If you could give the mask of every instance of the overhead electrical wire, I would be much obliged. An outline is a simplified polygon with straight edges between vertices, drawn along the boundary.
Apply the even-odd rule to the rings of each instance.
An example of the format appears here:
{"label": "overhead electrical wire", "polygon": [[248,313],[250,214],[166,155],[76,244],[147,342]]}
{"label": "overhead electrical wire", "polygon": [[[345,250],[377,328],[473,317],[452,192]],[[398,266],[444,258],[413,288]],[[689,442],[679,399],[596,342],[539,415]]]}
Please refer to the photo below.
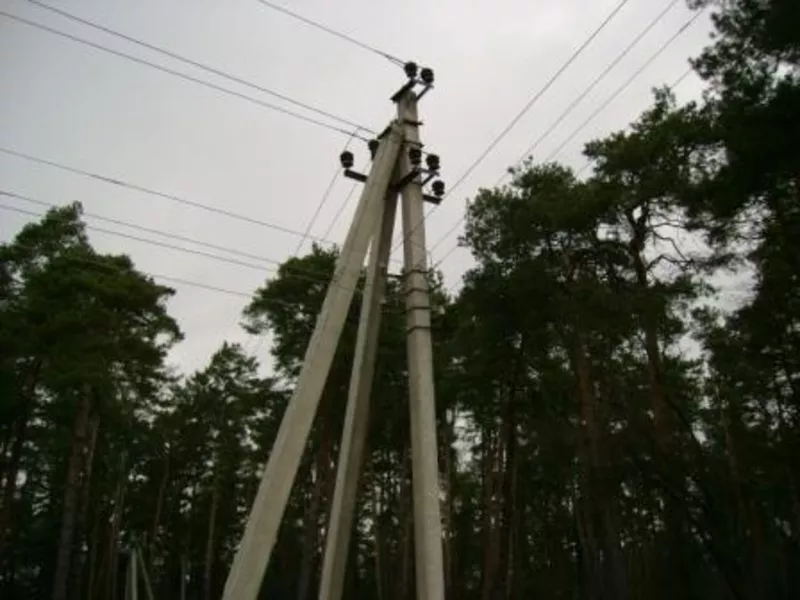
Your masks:
{"label": "overhead electrical wire", "polygon": [[[229,289],[172,276],[145,271],[135,267],[135,271],[147,277],[157,280],[161,280],[187,286],[244,298],[249,299],[253,299],[253,294]],[[62,258],[72,262],[100,267],[104,269],[121,272],[126,271],[121,266],[117,266],[104,262],[100,260],[66,254]],[[36,250],[35,246],[17,243],[18,247],[26,248],[32,250]],[[277,300],[270,300],[277,304],[289,306],[293,306],[291,303]]]}
{"label": "overhead electrical wire", "polygon": [[559,68],[544,85],[526,104],[494,139],[489,145],[455,182],[449,189],[448,195],[452,193],[483,161],[488,155],[506,136],[535,104],[542,97],[594,40],[611,22],[620,12],[630,0],[621,0],[611,12],[590,35]]}
{"label": "overhead electrical wire", "polygon": [[594,111],[576,128],[566,137],[558,147],[549,154],[545,161],[548,162],[557,156],[575,137],[619,96],[623,92],[658,58],[662,55],[664,51],[702,15],[705,11],[698,11],[687,21],[669,38],[663,43],[655,53],[650,56],[646,62],[642,65],[608,98]]}
{"label": "overhead electrical wire", "polygon": [[[337,167],[322,196],[318,204],[314,213],[310,219],[307,225],[304,233],[297,245],[294,252],[295,257],[299,253],[307,239],[322,209],[327,202],[337,181],[340,177],[341,169]],[[356,130],[348,140],[344,147],[344,151],[348,150],[358,130]]]}
{"label": "overhead electrical wire", "polygon": [[[677,78],[673,83],[667,86],[669,90],[673,91],[693,72],[693,68],[691,66],[685,70],[682,75]],[[578,177],[587,169],[592,165],[592,160],[587,160],[583,167],[575,173],[576,178]]]}
{"label": "overhead electrical wire", "polygon": [[[251,299],[253,298],[253,294],[231,290],[207,284],[176,277],[146,272],[136,268],[136,271],[148,276],[190,286]],[[160,246],[165,246],[158,242],[107,230],[86,225],[87,229],[131,239],[147,243],[153,243]],[[107,263],[83,257],[78,257],[66,255],[65,259],[92,264],[110,269],[116,269]],[[41,218],[43,214],[0,204],[0,210],[7,210]],[[203,256],[227,262],[223,257],[200,252],[196,252],[188,249],[166,245],[165,247]],[[270,298],[270,302],[296,309],[296,303]],[[304,279],[317,283],[329,283],[321,278],[309,278]],[[257,269],[264,269],[259,267],[245,263],[233,263],[240,264]],[[403,313],[402,309],[396,311],[391,307],[387,307],[388,312],[394,312]],[[357,288],[353,291],[357,294],[364,293]],[[292,272],[292,276],[297,276],[296,272]],[[36,249],[32,246],[26,246],[21,246]],[[115,270],[122,271],[121,267]]]}
{"label": "overhead electrical wire", "polygon": [[[201,246],[254,260],[262,261],[274,265],[280,265],[281,261],[263,256],[246,252],[233,248],[208,242],[169,232],[151,228],[120,219],[106,217],[83,210],[83,216],[96,220],[133,229],[139,231]],[[19,200],[29,203],[49,208],[59,208],[64,206],[43,201],[30,196],[4,190],[0,190],[0,195],[13,200]]]}
{"label": "overhead electrical wire", "polygon": [[[356,190],[358,183],[353,183],[348,193],[337,210],[322,237],[324,238],[328,238],[332,230],[346,207],[349,203]],[[363,168],[360,170],[363,172]]]}
{"label": "overhead electrical wire", "polygon": [[26,0],[31,4],[64,17],[71,20],[127,41],[156,52],[189,65],[196,67],[213,74],[258,91],[275,97],[302,108],[339,122],[343,125],[372,133],[376,133],[364,126],[293,98],[289,96],[200,62],[183,56],[159,46],[146,42],[58,8],[37,0]]}
{"label": "overhead electrical wire", "polygon": [[[339,245],[328,237],[333,226],[332,222],[324,236],[317,236],[277,224],[273,222],[259,219],[242,214],[209,205],[111,177],[102,175],[57,162],[45,159],[0,146],[0,152],[5,154],[79,175],[177,203],[224,216],[229,218],[305,239],[334,246]],[[344,202],[337,212],[336,220],[355,191],[356,185],[354,185]],[[240,251],[229,248],[225,250],[236,254]],[[390,262],[399,262],[393,258]]]}
{"label": "overhead electrical wire", "polygon": [[[305,233],[268,221],[259,219],[224,209],[219,208],[153,189],[107,176],[102,175],[50,160],[45,159],[4,147],[0,146],[0,152],[32,162],[48,166],[135,191],[223,216],[236,220],[260,226],[291,235],[303,237]],[[309,235],[309,239],[330,244],[335,244],[331,240]]]}
{"label": "overhead electrical wire", "polygon": [[[181,241],[270,263],[271,266],[259,265],[232,258],[222,256],[146,238],[140,237],[87,224],[86,228],[91,231],[122,238],[175,251],[181,252],[268,273],[276,273],[283,262],[254,254],[245,253],[238,250],[167,232],[116,219],[85,212],[85,216],[90,218]],[[323,283],[328,285],[330,280],[308,270],[292,268],[292,276],[314,283]],[[42,206],[58,209],[59,205],[42,201],[25,195],[0,190],[0,195],[8,198],[21,200]],[[43,214],[11,206],[0,204],[0,210],[4,210],[41,218]],[[362,293],[357,288],[355,293]]]}
{"label": "overhead electrical wire", "polygon": [[[547,163],[557,156],[566,145],[606,108],[624,91],[683,33],[706,11],[698,11],[688,20],[669,38],[621,85],[594,111],[576,128],[570,134],[555,150],[551,152],[543,162]],[[465,219],[463,215],[457,221],[431,248],[431,252],[454,232]],[[459,247],[456,242],[437,262],[433,268],[437,268]],[[674,83],[673,87],[682,81],[689,73],[691,69],[685,73]]]}
{"label": "overhead electrical wire", "polygon": [[188,286],[226,294],[251,299],[254,295],[243,292],[231,290],[219,287],[180,278],[153,273],[149,273],[141,272],[156,279],[160,279]]}
{"label": "overhead electrical wire", "polygon": [[[352,132],[348,130],[259,99],[192,76],[123,52],[115,50],[101,44],[93,42],[28,19],[0,10],[0,15],[15,21],[70,40],[107,53],[114,55],[203,86],[247,101],[259,106],[290,116],[301,121],[345,135],[349,137]],[[370,141],[365,137],[359,137],[364,141]],[[370,131],[367,127],[363,130]]]}
{"label": "overhead electrical wire", "polygon": [[[276,268],[271,268],[261,265],[257,265],[232,258],[217,255],[197,250],[177,246],[156,240],[149,239],[90,225],[85,225],[88,230],[135,241],[168,249],[195,255],[210,259],[260,271],[269,272],[274,272]],[[43,214],[11,206],[0,204],[0,210],[4,210],[41,218]]]}
{"label": "overhead electrical wire", "polygon": [[[151,271],[144,271],[134,266],[135,272],[155,280],[161,280],[187,286],[252,300],[253,298],[253,293],[243,292],[199,282],[183,278],[155,273]],[[107,263],[97,259],[66,254],[61,257],[71,262],[99,267],[107,270],[120,272],[121,273],[127,271],[122,267]],[[271,303],[292,308],[297,308],[296,303],[270,298]],[[37,248],[31,245],[22,244],[18,244],[18,247],[36,250]],[[390,309],[389,312],[396,312]]]}
{"label": "overhead electrical wire", "polygon": [[[172,276],[143,271],[137,268],[136,271],[157,280],[162,280],[188,286],[240,297],[248,299],[252,299],[253,295],[245,292],[237,291]],[[110,270],[123,271],[122,267],[115,267],[99,260],[93,260],[87,257],[82,257],[67,255],[64,258],[73,262],[101,267]],[[35,251],[34,246],[20,244],[19,247],[28,248]]]}
{"label": "overhead electrical wire", "polygon": [[[515,167],[520,164],[536,150],[539,146],[588,95],[597,85],[605,79],[608,75],[630,52],[666,15],[680,0],[671,0],[663,10],[655,17],[649,23],[629,44],[626,48],[615,57],[606,67],[562,112],[559,116],[514,163]],[[495,188],[508,175],[507,171],[496,183]]]}
{"label": "overhead electrical wire", "polygon": [[[611,22],[631,0],[621,0],[600,24],[558,69],[545,84],[533,96],[486,148],[468,167],[449,189],[443,199],[447,198],[457,189],[519,122],[542,96],[546,93],[571,65],[586,49],[591,43]],[[425,222],[440,204],[428,211],[421,221],[413,226],[409,232],[405,234],[404,238],[393,247],[392,252],[401,246],[406,238]]]}
{"label": "overhead electrical wire", "polygon": [[672,91],[682,83],[694,70],[693,66],[689,66],[683,73],[683,74],[676,79],[669,87]]}
{"label": "overhead electrical wire", "polygon": [[287,9],[266,0],[256,0],[261,4],[266,7],[289,16],[306,24],[336,37],[384,58],[397,65],[403,66],[406,62],[399,58],[341,32],[335,30],[318,22],[293,12]]}
{"label": "overhead electrical wire", "polygon": [[[87,224],[86,228],[91,231],[122,238],[171,250],[181,252],[269,273],[277,273],[280,267],[284,262],[263,256],[244,252],[230,247],[219,245],[177,234],[140,225],[123,220],[107,217],[84,211],[83,215],[89,218],[176,240],[209,248],[215,250],[229,253],[253,260],[268,262],[270,266],[254,264],[231,258],[170,244],[156,240],[144,238]],[[327,286],[332,280],[308,269],[293,267],[290,272],[293,277],[313,283],[321,283]],[[65,206],[39,200],[30,196],[4,190],[0,190],[0,196],[13,200],[19,200],[49,208],[59,208]],[[46,215],[19,208],[0,204],[0,210],[4,210],[41,218]],[[357,288],[353,291],[357,294],[363,294],[362,290]],[[344,287],[339,284],[334,282],[336,287]]]}

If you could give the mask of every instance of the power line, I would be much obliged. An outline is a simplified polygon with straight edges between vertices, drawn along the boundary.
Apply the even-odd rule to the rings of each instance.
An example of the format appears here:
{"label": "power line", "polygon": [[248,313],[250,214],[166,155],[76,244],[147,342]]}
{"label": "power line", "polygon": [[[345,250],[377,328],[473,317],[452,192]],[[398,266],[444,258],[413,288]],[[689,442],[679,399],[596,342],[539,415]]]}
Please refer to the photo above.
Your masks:
{"label": "power line", "polygon": [[185,57],[159,46],[141,40],[114,30],[95,22],[83,18],[58,8],[49,5],[38,0],[28,0],[29,3],[74,21],[164,55],[242,85],[281,99],[292,104],[331,119],[347,126],[373,133],[375,132],[354,122],[270,89],[202,63]]}
{"label": "power line", "polygon": [[[123,220],[109,218],[86,212],[83,214],[90,218],[123,226],[149,233],[239,255],[248,258],[268,262],[275,266],[269,267],[171,244],[90,225],[86,225],[86,229],[107,235],[118,237],[171,250],[194,255],[213,260],[264,272],[274,274],[283,263],[277,260],[257,255],[242,252],[238,250],[175,234],[134,224]],[[328,285],[331,280],[322,277],[317,273],[304,269],[295,268],[291,268],[291,276],[313,283],[322,283]],[[8,198],[21,200],[47,207],[56,208],[60,206],[23,195],[0,190],[0,195]],[[5,210],[40,218],[46,215],[16,207],[0,204],[0,210]],[[362,290],[355,288],[355,294],[361,294]],[[334,283],[337,287],[341,287],[339,283]]]}
{"label": "power line", "polygon": [[567,69],[586,49],[591,43],[617,15],[630,0],[621,0],[612,11],[584,42],[573,53],[547,82],[526,104],[523,108],[466,170],[449,189],[448,195],[452,193],[474,170],[517,124],[537,101],[545,94]]}
{"label": "power line", "polygon": [[[253,294],[220,287],[172,276],[143,271],[137,268],[136,272],[154,279],[177,283],[179,284],[249,299],[252,299]],[[66,254],[63,258],[72,262],[87,264],[101,267],[108,270],[124,272],[124,268],[94,259]],[[31,250],[37,250],[36,246],[14,243],[19,247]],[[291,303],[275,300],[271,300],[277,304],[292,306]]]}
{"label": "power line", "polygon": [[256,0],[261,4],[271,9],[282,13],[313,27],[346,41],[372,53],[379,55],[398,65],[402,66],[406,62],[398,58],[373,46],[360,41],[348,35],[333,29],[320,23],[300,15],[266,0]]}
{"label": "power line", "polygon": [[[82,215],[96,220],[129,228],[136,230],[202,246],[215,250],[221,251],[251,259],[265,262],[276,265],[281,265],[280,261],[263,256],[249,253],[225,246],[215,244],[169,232],[138,225],[124,220],[111,218],[84,211]],[[40,200],[26,195],[0,190],[0,196],[4,196],[10,199],[14,199],[49,208],[59,208],[60,205]]]}
{"label": "power line", "polygon": [[[268,267],[201,251],[182,247],[155,240],[140,237],[91,225],[85,225],[88,230],[104,234],[131,240],[167,249],[186,253],[255,270],[273,274],[277,272],[280,261],[258,257],[256,259],[269,261],[277,266]],[[87,213],[87,216],[101,220],[113,222],[126,226],[156,234],[174,238],[196,244],[215,248],[230,252],[232,250],[197,240],[120,221],[91,215]],[[329,283],[317,274],[294,268],[291,274],[299,279],[315,283]],[[0,210],[6,210],[41,218],[43,214],[0,204]],[[27,199],[22,196],[5,192],[0,192],[1,195]],[[49,205],[37,200],[36,203]]]}
{"label": "power line", "polygon": [[[635,72],[582,123],[552,152],[545,158],[544,163],[549,162],[555,158],[561,150],[575,138],[578,134],[627,89],[629,85],[635,81],[668,47],[702,15],[703,11],[697,12],[687,21],[665,42]],[[436,248],[456,230],[466,217],[462,215],[451,228],[447,230],[431,248],[431,252]],[[439,259],[434,268],[438,266],[457,249],[458,243]],[[689,74],[685,73],[681,79]]]}
{"label": "power line", "polygon": [[[274,223],[216,207],[121,180],[88,171],[57,162],[44,159],[0,146],[0,152],[9,155],[36,163],[48,166],[142,193],[231,218],[238,221],[256,225],[276,231],[337,247],[337,243],[327,238],[334,223],[329,227],[324,236],[315,236],[307,232],[291,229]],[[340,208],[335,218],[339,216],[355,190],[354,184],[344,204]],[[242,254],[241,252],[230,248],[224,250],[236,254]],[[161,235],[176,237],[171,234],[162,232]],[[140,226],[129,224],[127,225],[135,228]]]}
{"label": "power line", "polygon": [[[536,149],[558,126],[619,63],[664,17],[680,0],[671,0],[668,4],[629,44],[583,91],[559,116],[520,157],[515,163],[515,166],[523,162],[526,157],[531,156]],[[506,172],[498,181],[495,185],[495,187],[507,176]]]}
{"label": "power line", "polygon": [[[224,216],[236,220],[256,225],[295,236],[304,236],[303,232],[291,229],[274,223],[187,199],[176,195],[170,194],[121,180],[84,170],[61,163],[41,158],[4,147],[0,147],[0,152],[26,160],[90,178],[149,195]],[[329,244],[336,245],[330,240],[309,235],[308,238]]]}
{"label": "power line", "polygon": [[698,11],[688,20],[650,56],[646,62],[642,65],[602,104],[592,113],[553,151],[548,156],[544,162],[549,162],[562,151],[567,144],[604,110],[623,92],[658,58],[662,55],[665,50],[701,16],[704,14],[704,11]]}
{"label": "power line", "polygon": [[[333,217],[322,237],[325,238],[329,238],[334,226],[336,224],[355,193],[360,183],[354,182]],[[369,162],[367,161],[361,165],[359,172],[363,172],[368,168]],[[392,262],[391,257],[389,262]]]}
{"label": "power line", "polygon": [[[271,269],[261,265],[257,265],[250,263],[197,250],[182,247],[155,240],[140,237],[95,226],[85,225],[88,230],[135,241],[151,245],[195,255],[210,259],[260,271],[273,273],[275,269]],[[0,210],[10,211],[41,218],[43,214],[11,206],[0,204]]]}
{"label": "power line", "polygon": [[[151,277],[175,282],[189,286],[252,299],[253,294],[241,292],[175,277],[141,271],[137,267],[136,271]],[[164,247],[227,262],[231,261],[223,257],[174,246],[121,233],[86,225],[87,229]],[[66,256],[67,258],[100,266],[106,268],[122,271],[120,267],[115,267],[103,262],[82,257]],[[0,204],[0,210],[6,210],[41,218],[43,214]],[[307,280],[316,283],[329,283],[320,277],[299,277],[296,270],[292,272],[292,276]],[[292,308],[297,308],[293,303],[270,298],[270,302]],[[262,267],[236,261],[232,262],[256,269],[267,270]],[[33,246],[20,244],[21,247],[36,250]],[[363,293],[360,289],[356,288],[354,293],[358,294]]]}
{"label": "power line", "polygon": [[680,76],[669,86],[670,90],[673,90],[681,84],[694,70],[692,65],[685,70],[681,76]]}
{"label": "power line", "polygon": [[[517,124],[540,98],[545,94],[567,69],[585,50],[591,43],[617,15],[630,0],[621,0],[611,12],[590,35],[573,53],[550,78],[545,84],[526,104],[494,139],[447,191],[445,198],[449,197],[483,161]],[[440,205],[436,205],[430,210],[419,223],[413,227],[406,237],[423,224]],[[404,237],[392,250],[396,250],[403,242]]]}
{"label": "power line", "polygon": [[344,199],[336,213],[333,217],[328,227],[322,237],[329,237],[330,233],[346,207],[349,203],[356,190],[358,183],[353,183],[347,195]]}
{"label": "power line", "polygon": [[[672,91],[677,87],[693,72],[693,68],[691,66],[685,70],[682,75],[677,78],[668,88]],[[585,170],[591,166],[592,162],[591,160],[587,160],[583,167],[574,174],[576,178],[580,176]]]}
{"label": "power line", "polygon": [[[252,298],[252,294],[232,290],[171,276],[146,272],[136,269],[136,270],[144,275],[157,279],[174,282],[189,286],[246,298]],[[74,262],[89,264],[102,267],[111,270],[122,272],[122,268],[94,259],[94,260],[87,257],[80,257],[72,255],[64,255],[64,259]],[[35,246],[31,245],[21,244],[18,242],[14,242],[15,246],[31,250],[38,250]]]}
{"label": "power line", "polygon": [[161,279],[167,281],[171,281],[180,284],[189,286],[227,294],[252,299],[253,295],[247,293],[214,286],[171,276],[166,276],[161,274],[149,273],[145,273],[156,279]]}
{"label": "power line", "polygon": [[[298,243],[294,252],[294,256],[298,254],[309,235],[311,230],[315,223],[322,209],[326,203],[334,187],[336,182],[340,176],[341,168],[336,168],[333,175],[322,196],[318,204],[314,213],[308,223],[305,230],[304,234]],[[344,151],[348,150],[357,132],[357,129],[348,140],[344,148]]]}
{"label": "power line", "polygon": [[[639,68],[602,104],[563,141],[543,162],[549,162],[579,133],[595,118],[604,110],[644,72],[683,32],[702,15],[705,11],[698,11],[687,21],[651,55],[645,63]],[[431,247],[431,252],[450,236],[467,217],[463,216]],[[457,248],[459,244],[455,244],[432,268],[438,268]],[[688,75],[687,71],[673,86]]]}
{"label": "power line", "polygon": [[[180,72],[129,54],[112,49],[102,45],[36,22],[0,10],[0,15],[23,24],[33,27],[107,53],[141,64],[174,76],[247,101],[257,105],[332,131],[349,136],[352,135],[350,131],[287,109],[221,86]],[[368,141],[366,137],[361,139]]]}

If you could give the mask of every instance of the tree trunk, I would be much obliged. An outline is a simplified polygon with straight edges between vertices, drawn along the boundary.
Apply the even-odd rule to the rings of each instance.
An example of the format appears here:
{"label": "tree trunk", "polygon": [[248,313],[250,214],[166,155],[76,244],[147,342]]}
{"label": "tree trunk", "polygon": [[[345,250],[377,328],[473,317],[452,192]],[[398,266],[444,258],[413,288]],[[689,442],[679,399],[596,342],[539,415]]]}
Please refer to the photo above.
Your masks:
{"label": "tree trunk", "polygon": [[507,511],[505,516],[506,526],[505,542],[506,560],[506,575],[505,600],[511,600],[522,596],[518,579],[522,569],[519,565],[520,515],[520,508],[518,504],[518,477],[520,458],[518,450],[516,435],[515,436],[508,452],[508,468],[506,488],[504,493],[507,498]]}
{"label": "tree trunk", "polygon": [[443,514],[444,538],[443,551],[444,549],[445,583],[446,597],[451,600],[456,600],[454,581],[457,576],[455,568],[456,549],[454,541],[455,537],[453,518],[455,499],[453,457],[453,440],[455,436],[454,430],[456,418],[456,412],[453,408],[452,422],[445,418],[441,436],[442,440],[444,463],[444,487],[445,501]]}
{"label": "tree trunk", "polygon": [[590,590],[589,597],[607,600],[622,600],[627,598],[625,567],[623,563],[620,547],[618,526],[615,516],[614,498],[610,491],[612,480],[605,447],[605,426],[602,410],[598,405],[593,388],[591,370],[586,342],[582,334],[577,333],[574,353],[574,362],[583,432],[580,455],[583,471],[583,498],[586,517],[584,524],[586,545],[583,558],[587,567],[587,581]]}
{"label": "tree trunk", "polygon": [[87,561],[88,565],[88,572],[86,577],[85,592],[85,597],[89,600],[95,597],[94,595],[95,583],[97,570],[98,548],[100,541],[100,525],[102,512],[99,510],[94,518],[91,532],[89,540],[89,548]]}
{"label": "tree trunk", "polygon": [[731,400],[726,400],[723,406],[722,417],[729,468],[733,485],[740,525],[737,532],[750,546],[750,557],[752,565],[751,577],[749,578],[750,598],[769,598],[767,582],[764,548],[765,543],[763,527],[760,516],[750,494],[744,475],[746,468],[743,462],[743,453],[741,447],[741,434],[743,426],[739,412]]}
{"label": "tree trunk", "polygon": [[97,583],[97,592],[94,597],[112,600],[116,597],[116,590],[118,559],[118,538],[123,516],[128,476],[127,461],[127,456],[124,451],[120,459],[119,474],[113,500],[113,506],[107,528],[107,533],[105,553],[102,557],[98,557],[98,563],[102,568],[98,570]]}
{"label": "tree trunk", "polygon": [[212,583],[213,571],[215,560],[216,525],[219,502],[219,497],[221,485],[221,478],[217,475],[214,482],[211,496],[204,557],[203,578],[203,596],[204,600],[212,600],[213,594]]}
{"label": "tree trunk", "polygon": [[595,460],[598,443],[594,400],[590,378],[588,360],[585,354],[586,349],[579,339],[574,352],[574,368],[578,384],[579,412],[580,416],[579,449],[578,454],[581,466],[579,524],[583,545],[581,557],[585,570],[585,580],[589,598],[598,599],[602,597],[600,575],[602,571],[598,525],[595,517],[596,511],[599,507],[597,495]]}
{"label": "tree trunk", "polygon": [[517,510],[516,502],[515,473],[518,461],[517,414],[518,390],[525,363],[526,342],[522,335],[509,379],[508,390],[503,409],[503,440],[504,458],[500,466],[501,472],[499,490],[502,497],[499,519],[498,548],[498,574],[494,597],[507,599],[511,597],[514,571],[513,564],[514,552],[512,546],[515,539],[513,527]]}
{"label": "tree trunk", "polygon": [[[83,590],[83,584],[87,577],[90,559],[88,552],[92,542],[91,533],[88,529],[89,509],[91,498],[91,482],[93,463],[100,423],[99,416],[94,416],[91,420],[89,427],[89,439],[83,469],[82,494],[80,511],[76,530],[82,538],[75,540],[79,543],[73,545],[79,547],[80,566],[76,571],[79,577],[74,589]],[[81,540],[86,540],[87,553],[83,551]]]}
{"label": "tree trunk", "polygon": [[75,528],[78,515],[82,468],[84,464],[84,455],[87,446],[89,431],[89,422],[91,406],[91,389],[85,388],[80,396],[73,431],[71,449],[68,464],[62,511],[61,525],[57,552],[56,565],[52,595],[52,600],[66,600],[69,592],[69,578]]}
{"label": "tree trunk", "polygon": [[151,530],[150,540],[149,541],[151,553],[155,547],[159,532],[161,518],[168,480],[170,475],[170,453],[167,451],[164,458],[164,463],[162,473],[159,484],[158,491]]}
{"label": "tree trunk", "polygon": [[501,435],[495,435],[486,428],[484,436],[484,456],[483,460],[484,482],[482,530],[484,541],[483,563],[482,567],[481,596],[482,600],[491,600],[500,573],[501,547],[500,531],[501,525],[501,509],[499,496],[502,488],[503,439]]}
{"label": "tree trunk", "polygon": [[0,555],[4,555],[4,550],[10,531],[12,520],[12,515],[21,463],[23,449],[26,441],[29,424],[33,413],[35,390],[43,360],[35,359],[28,371],[20,395],[21,412],[14,424],[13,437],[9,458],[3,473],[4,484],[3,488],[2,503],[0,507]]}
{"label": "tree trunk", "polygon": [[[647,359],[647,372],[656,445],[659,455],[655,461],[667,471],[666,476],[680,485],[681,494],[684,487],[682,476],[684,469],[674,461],[679,454],[676,449],[676,430],[673,409],[665,388],[665,376],[657,326],[658,317],[646,304],[638,311],[642,323]],[[664,500],[664,519],[666,534],[666,546],[661,563],[667,568],[663,568],[658,586],[664,598],[681,597],[692,598],[691,585],[692,577],[689,559],[685,550],[688,536],[681,509],[674,497],[668,495]],[[632,213],[627,216],[634,233],[629,246],[629,253],[632,259],[638,288],[647,303],[651,290],[643,254],[647,223],[646,212],[638,219],[634,219]]]}
{"label": "tree trunk", "polygon": [[320,435],[320,443],[312,469],[314,480],[311,495],[304,519],[304,528],[302,552],[302,557],[298,575],[299,579],[297,600],[308,600],[312,587],[312,581],[314,577],[314,567],[316,562],[319,531],[320,512],[328,481],[328,476],[333,437],[330,432],[331,428],[323,425]]}

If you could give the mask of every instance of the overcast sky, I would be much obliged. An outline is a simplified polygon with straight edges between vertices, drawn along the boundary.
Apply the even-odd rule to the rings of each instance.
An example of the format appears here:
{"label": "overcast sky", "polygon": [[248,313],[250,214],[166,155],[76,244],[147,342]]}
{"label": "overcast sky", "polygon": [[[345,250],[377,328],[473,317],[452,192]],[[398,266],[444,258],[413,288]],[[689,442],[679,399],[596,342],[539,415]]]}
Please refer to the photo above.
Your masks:
{"label": "overcast sky", "polygon": [[[0,16],[0,146],[301,231],[305,230],[333,176],[347,137]],[[422,135],[428,149],[441,155],[443,181],[452,185],[617,5],[620,0],[274,0],[279,4],[406,60],[434,68],[438,85],[421,101]],[[383,129],[395,110],[388,97],[404,82],[403,71],[389,61],[250,0],[114,0],[49,0],[51,5],[376,130]],[[299,237],[216,215],[164,199],[0,154],[0,190],[26,195],[55,205],[80,200],[87,212],[218,244],[279,262],[292,255]],[[671,0],[631,0],[596,39],[425,223],[430,247],[461,218],[466,200],[481,187],[492,187],[589,83],[669,4]],[[169,308],[187,335],[171,358],[184,371],[200,368],[224,340],[240,341],[267,363],[269,346],[242,333],[237,321],[248,298],[166,281],[178,291]],[[624,127],[651,103],[651,87],[676,81],[708,40],[709,21],[702,16],[667,48],[634,83],[570,142],[556,158],[577,168],[583,167],[582,144]],[[262,283],[274,266],[263,260],[261,271],[96,232],[89,233],[98,251],[130,254],[140,270],[249,294]],[[538,148],[534,158],[544,159],[692,16],[680,0]],[[294,110],[289,104],[55,15],[24,0],[2,0],[2,10]],[[352,188],[350,180],[339,177],[311,232],[324,235]],[[9,241],[32,216],[0,209],[0,240]],[[470,263],[468,253],[459,249],[440,266],[452,288]],[[210,250],[86,218],[88,224],[206,252]],[[357,199],[352,197],[328,236],[341,243]],[[675,90],[681,101],[697,97],[702,86],[692,73]],[[439,260],[456,242],[460,228],[434,248],[433,261]],[[2,197],[1,204],[39,213],[45,208]],[[368,154],[363,142],[352,145],[358,165]]]}

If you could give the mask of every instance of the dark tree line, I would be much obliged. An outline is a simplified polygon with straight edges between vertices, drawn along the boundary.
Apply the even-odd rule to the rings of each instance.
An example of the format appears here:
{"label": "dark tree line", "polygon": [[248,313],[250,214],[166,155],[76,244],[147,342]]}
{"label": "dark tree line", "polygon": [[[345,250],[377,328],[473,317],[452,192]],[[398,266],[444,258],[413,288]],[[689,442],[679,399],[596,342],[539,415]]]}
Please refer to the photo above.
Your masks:
{"label": "dark tree line", "polygon": [[[693,64],[708,86],[702,100],[680,106],[668,90],[656,90],[653,105],[627,129],[585,146],[595,173],[581,181],[564,165],[528,163],[514,172],[511,185],[479,191],[468,207],[463,239],[475,260],[456,296],[446,294],[439,274],[432,274],[438,421],[447,599],[454,600],[588,599],[790,599],[800,595],[800,5],[795,0],[694,0],[693,5],[714,4],[716,36]],[[301,363],[337,254],[315,246],[307,256],[290,259],[255,294],[242,313],[247,331],[271,333],[274,377],[260,377],[257,361],[236,344],[223,344],[204,369],[184,377],[169,367],[165,356],[183,337],[165,304],[174,291],[157,284],[124,256],[103,255],[92,249],[78,204],[52,210],[0,248],[0,592],[3,598],[121,599],[129,547],[140,547],[156,598],[218,599],[255,490]],[[390,282],[374,388],[369,446],[345,586],[345,598],[400,600],[414,597],[413,531],[402,290],[398,279]],[[264,584],[261,597],[308,600],[317,594],[327,512],[332,495],[360,298],[357,293]],[[713,286],[721,274],[752,283],[749,293],[734,306]]]}

